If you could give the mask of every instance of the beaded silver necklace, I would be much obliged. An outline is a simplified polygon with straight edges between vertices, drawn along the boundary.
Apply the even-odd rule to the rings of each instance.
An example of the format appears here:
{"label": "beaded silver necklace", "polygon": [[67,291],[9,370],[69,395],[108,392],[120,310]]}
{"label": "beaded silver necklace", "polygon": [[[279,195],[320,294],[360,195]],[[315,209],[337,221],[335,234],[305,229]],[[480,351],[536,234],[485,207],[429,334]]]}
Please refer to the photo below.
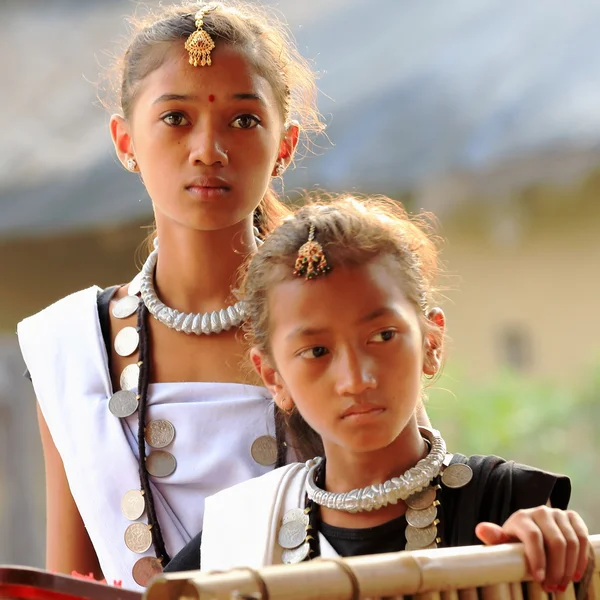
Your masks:
{"label": "beaded silver necklace", "polygon": [[[158,297],[154,285],[154,274],[158,256],[158,247],[155,241],[155,248],[148,257],[139,275],[139,281],[141,297],[151,315],[160,322],[169,328],[188,334],[204,335],[217,334],[235,327],[239,327],[246,319],[245,303],[241,301],[217,311],[202,313],[185,312],[166,306]],[[255,236],[257,245],[262,245],[262,240]]]}
{"label": "beaded silver necklace", "polygon": [[404,500],[428,486],[434,478],[438,476],[441,470],[446,453],[446,444],[438,431],[426,428],[419,427],[420,434],[431,444],[431,449],[427,456],[419,461],[416,465],[401,475],[378,485],[373,485],[343,493],[328,492],[319,488],[315,482],[315,472],[322,459],[318,458],[307,462],[308,472],[306,482],[306,491],[309,499],[322,506],[332,509],[354,513],[364,511],[376,510],[389,504],[395,504],[400,500]]}

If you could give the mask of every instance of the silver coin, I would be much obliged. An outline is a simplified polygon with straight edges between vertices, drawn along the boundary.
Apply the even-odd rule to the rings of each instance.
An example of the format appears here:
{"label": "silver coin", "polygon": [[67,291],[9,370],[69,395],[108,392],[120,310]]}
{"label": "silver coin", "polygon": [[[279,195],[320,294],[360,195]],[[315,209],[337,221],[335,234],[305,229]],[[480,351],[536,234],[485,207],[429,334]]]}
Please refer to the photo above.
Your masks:
{"label": "silver coin", "polygon": [[435,541],[430,544],[424,547],[416,546],[411,545],[413,544],[408,543],[406,544],[405,549],[406,551],[423,550],[434,549],[438,547],[437,543]]}
{"label": "silver coin", "polygon": [[284,524],[280,529],[278,535],[278,541],[281,548],[292,549],[296,548],[305,541],[306,535],[306,525],[300,521],[290,521]]}
{"label": "silver coin", "polygon": [[115,318],[122,319],[126,318],[132,315],[136,312],[140,302],[140,298],[134,295],[130,296],[129,295],[122,298],[116,302],[112,309],[112,313]]}
{"label": "silver coin", "polygon": [[407,542],[410,543],[413,548],[423,548],[434,542],[437,536],[437,524],[434,520],[434,524],[424,528],[416,528],[410,525],[406,526],[405,534]]}
{"label": "silver coin", "polygon": [[296,564],[302,562],[308,556],[310,551],[310,547],[309,543],[305,543],[297,548],[293,549],[285,549],[282,553],[282,560],[284,564]]}
{"label": "silver coin", "polygon": [[125,357],[129,356],[135,352],[139,345],[139,334],[136,328],[131,326],[128,326],[119,331],[115,337],[114,344],[115,351],[121,356]]}
{"label": "silver coin", "polygon": [[138,385],[140,369],[139,365],[135,363],[126,366],[123,370],[120,377],[120,385],[122,390],[128,390],[137,389]]}
{"label": "silver coin", "polygon": [[136,394],[129,390],[122,390],[117,392],[110,398],[108,406],[111,413],[115,416],[121,418],[126,418],[135,413],[138,407],[138,400]]}
{"label": "silver coin", "polygon": [[467,464],[461,463],[455,463],[445,469],[442,474],[442,483],[449,488],[460,488],[466,485],[471,481],[473,474],[472,469]]}
{"label": "silver coin", "polygon": [[124,538],[126,546],[133,552],[140,554],[146,552],[152,544],[152,535],[148,525],[143,523],[133,523],[125,530]]}
{"label": "silver coin", "polygon": [[271,436],[264,435],[256,439],[251,446],[251,454],[254,460],[259,464],[265,466],[271,466],[275,464],[277,460],[277,442],[275,438]]}
{"label": "silver coin", "polygon": [[423,490],[412,495],[406,499],[406,504],[411,508],[415,510],[422,510],[432,505],[436,498],[437,490],[433,487],[428,487]]}
{"label": "silver coin", "polygon": [[171,444],[175,436],[175,427],[167,420],[161,419],[152,421],[147,426],[145,432],[145,439],[149,446],[156,448],[163,448]]}
{"label": "silver coin", "polygon": [[146,556],[139,559],[134,565],[132,569],[132,575],[135,582],[142,587],[147,587],[152,579],[163,572],[161,561],[154,557],[150,557]]}
{"label": "silver coin", "polygon": [[139,295],[142,281],[142,273],[140,272],[133,278],[128,287],[128,295],[134,296]]}
{"label": "silver coin", "polygon": [[131,490],[125,493],[121,501],[121,509],[124,516],[129,520],[134,521],[140,518],[143,514],[145,510],[145,500],[141,490]]}
{"label": "silver coin", "polygon": [[169,452],[158,450],[159,451],[154,451],[149,454],[146,459],[146,467],[149,474],[155,477],[167,477],[175,471],[177,465],[175,457]]}
{"label": "silver coin", "polygon": [[299,521],[306,526],[309,524],[309,516],[303,509],[299,508],[295,508],[290,510],[283,516],[282,521],[282,525],[287,523],[291,521]]}
{"label": "silver coin", "polygon": [[422,510],[415,510],[411,508],[408,508],[405,515],[407,523],[412,526],[418,528],[423,528],[427,527],[433,523],[437,516],[437,506],[432,505],[427,508]]}

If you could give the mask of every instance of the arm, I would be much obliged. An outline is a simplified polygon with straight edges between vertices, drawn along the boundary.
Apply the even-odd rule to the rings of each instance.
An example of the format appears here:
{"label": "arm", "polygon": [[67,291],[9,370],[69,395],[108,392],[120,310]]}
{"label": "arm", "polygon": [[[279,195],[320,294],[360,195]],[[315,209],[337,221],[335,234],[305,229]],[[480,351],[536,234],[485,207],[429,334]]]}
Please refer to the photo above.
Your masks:
{"label": "arm", "polygon": [[103,579],[97,557],[71,493],[62,462],[44,418],[38,405],[37,410],[45,462],[46,480],[46,513],[47,517],[46,538],[46,569],[70,575],[73,571],[83,574],[93,573],[96,579]]}

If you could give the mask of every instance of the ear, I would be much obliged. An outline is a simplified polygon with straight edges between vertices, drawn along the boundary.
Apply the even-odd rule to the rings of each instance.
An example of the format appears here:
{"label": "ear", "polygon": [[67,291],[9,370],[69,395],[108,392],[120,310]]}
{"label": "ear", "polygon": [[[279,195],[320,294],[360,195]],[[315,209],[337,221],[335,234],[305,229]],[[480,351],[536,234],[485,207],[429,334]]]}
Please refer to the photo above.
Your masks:
{"label": "ear", "polygon": [[129,123],[120,115],[113,115],[110,120],[110,129],[111,135],[117,156],[124,167],[127,169],[127,161],[135,157],[135,156]]}
{"label": "ear", "polygon": [[280,145],[275,168],[273,172],[273,177],[282,174],[278,171],[278,167],[283,172],[288,166],[292,162],[294,154],[296,150],[299,138],[299,124],[295,121],[290,121],[286,124],[286,128],[282,139]]}
{"label": "ear", "polygon": [[261,378],[265,386],[269,391],[278,407],[282,410],[287,412],[293,408],[294,404],[282,379],[276,369],[272,366],[270,361],[263,351],[253,347],[250,352],[250,358],[254,368],[257,373]]}
{"label": "ear", "polygon": [[442,310],[436,307],[430,310],[427,316],[429,323],[429,328],[424,340],[425,354],[423,364],[423,371],[427,376],[431,377],[440,371],[442,361],[443,343],[445,328],[445,316]]}

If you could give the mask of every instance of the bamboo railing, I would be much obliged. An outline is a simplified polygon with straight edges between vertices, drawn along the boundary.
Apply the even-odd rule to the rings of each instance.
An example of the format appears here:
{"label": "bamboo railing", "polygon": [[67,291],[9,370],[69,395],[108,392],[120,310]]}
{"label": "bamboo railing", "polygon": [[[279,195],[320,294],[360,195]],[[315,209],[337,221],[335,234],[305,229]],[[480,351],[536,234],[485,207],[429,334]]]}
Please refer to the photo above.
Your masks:
{"label": "bamboo railing", "polygon": [[572,583],[563,593],[546,594],[540,585],[530,580],[521,543],[490,547],[475,546],[385,554],[336,560],[318,559],[296,565],[278,565],[255,570],[242,568],[220,573],[187,572],[162,575],[154,580],[144,594],[144,600],[306,600],[338,600],[387,599],[402,600],[407,596],[420,600],[537,600],[580,600],[587,597],[591,600],[600,600],[600,535],[590,536],[594,560],[590,560],[589,568],[577,590]]}

